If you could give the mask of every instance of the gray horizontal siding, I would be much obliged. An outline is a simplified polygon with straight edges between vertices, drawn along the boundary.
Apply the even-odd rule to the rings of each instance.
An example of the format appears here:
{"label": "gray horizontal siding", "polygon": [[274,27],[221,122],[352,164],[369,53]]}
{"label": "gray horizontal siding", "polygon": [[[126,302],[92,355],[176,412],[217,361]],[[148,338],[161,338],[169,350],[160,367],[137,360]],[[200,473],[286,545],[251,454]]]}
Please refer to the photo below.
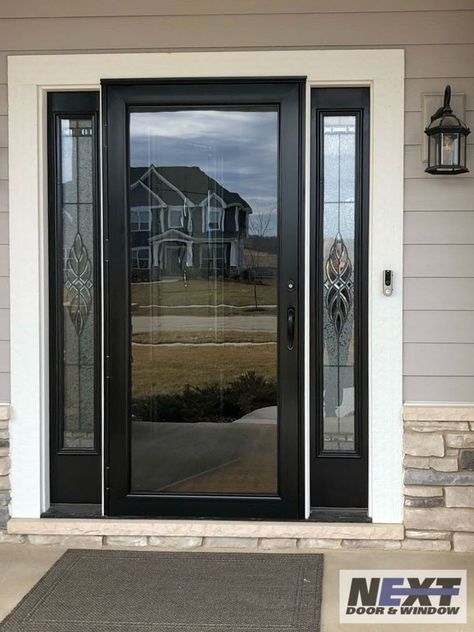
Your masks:
{"label": "gray horizontal siding", "polygon": [[[470,211],[423,211],[406,213],[404,221],[404,241],[406,245],[427,244],[474,244],[474,212]],[[411,272],[411,267],[407,269]]]}
{"label": "gray horizontal siding", "polygon": [[426,278],[432,277],[437,278],[445,277],[449,278],[474,277],[474,246],[471,244],[458,244],[454,245],[436,244],[410,244],[404,246],[404,262],[405,278],[415,277]]}
{"label": "gray horizontal siding", "polygon": [[429,343],[436,344],[441,343],[464,344],[474,344],[474,311],[414,311],[406,310],[404,318],[404,340],[405,344],[416,343]]}
{"label": "gray horizontal siding", "polygon": [[474,377],[445,376],[441,377],[437,376],[409,376],[404,378],[404,397],[406,401],[439,402],[472,402],[474,389]]}
{"label": "gray horizontal siding", "polygon": [[[474,352],[474,338],[474,173],[454,178],[434,178],[426,174],[421,160],[422,126],[422,94],[432,92],[441,93],[446,83],[451,83],[453,91],[465,94],[466,120],[474,127],[474,0],[397,0],[382,12],[380,0],[302,0],[165,0],[84,0],[74,3],[61,0],[17,0],[0,6],[0,108],[0,402],[9,399],[8,324],[9,293],[8,280],[8,206],[7,55],[24,53],[186,50],[293,47],[398,47],[406,50],[405,135],[405,321],[405,399],[413,401],[474,400],[474,362],[467,357]],[[469,140],[468,161],[474,170],[474,133]]]}
{"label": "gray horizontal siding", "polygon": [[9,340],[0,340],[0,372],[5,373],[9,372],[10,355]]}
{"label": "gray horizontal siding", "polygon": [[474,178],[467,179],[463,179],[455,177],[432,177],[420,180],[408,178],[405,182],[405,211],[435,210],[443,210],[450,209],[456,211],[470,211],[474,210]]}
{"label": "gray horizontal siding", "polygon": [[404,343],[405,376],[457,376],[470,377],[474,375],[474,345],[469,343],[460,344],[444,343],[435,342],[437,343]]}
{"label": "gray horizontal siding", "polygon": [[474,310],[474,278],[415,278],[411,277],[404,280],[404,310],[425,310],[429,311],[446,310]]}
{"label": "gray horizontal siding", "polygon": [[[429,48],[422,47],[407,64],[405,138],[405,160],[404,287],[404,398],[409,401],[474,401],[474,176],[472,172],[459,177],[432,177],[424,172],[425,164],[421,162],[423,136],[422,105],[422,93],[442,92],[444,84],[451,83],[454,92],[465,93],[465,120],[474,128],[474,46],[445,47],[446,55],[441,55],[442,72],[435,78],[426,72],[429,61]],[[474,134],[468,138],[468,164],[474,169]]]}
{"label": "gray horizontal siding", "polygon": [[[453,65],[452,73],[447,72],[444,76],[436,75],[432,77],[427,74],[427,78],[420,77],[412,78],[407,78],[405,82],[405,108],[406,112],[417,112],[422,110],[422,100],[421,96],[425,93],[438,93],[443,92],[446,83],[451,83],[454,92],[464,93],[466,98],[465,105],[466,110],[474,110],[474,78],[472,69],[470,75],[466,76],[467,69],[463,68],[462,70]],[[444,46],[440,47],[435,47],[433,58],[433,65],[437,63],[436,54],[443,55],[444,51],[450,48],[449,46]]]}
{"label": "gray horizontal siding", "polygon": [[9,240],[9,217],[7,212],[0,212],[0,244],[8,244]]}
{"label": "gray horizontal siding", "polygon": [[4,50],[19,51],[49,50],[54,51],[73,50],[133,50],[137,48],[175,48],[179,46],[190,48],[208,46],[211,41],[213,48],[228,47],[316,46],[370,46],[374,45],[397,46],[408,44],[451,44],[453,40],[460,44],[471,44],[473,37],[473,12],[463,11],[444,11],[441,16],[435,12],[395,12],[387,14],[368,13],[280,14],[256,15],[154,16],[47,18],[41,20],[41,28],[33,18],[0,20],[0,41]]}
{"label": "gray horizontal siding", "polygon": [[[296,0],[284,0],[135,0],[131,6],[130,0],[81,0],[81,2],[65,2],[61,0],[18,0],[2,6],[1,15],[5,17],[62,17],[85,16],[127,16],[131,14],[144,16],[163,15],[198,15],[231,14],[250,15],[258,13],[269,14],[342,12],[346,13],[369,12],[379,13],[385,8],[379,0],[358,0],[357,5],[351,0]],[[426,11],[432,12],[439,11],[469,9],[473,6],[471,0],[453,0],[449,3],[444,0],[398,0],[387,6],[387,12]]]}
{"label": "gray horizontal siding", "polygon": [[8,277],[9,273],[9,254],[8,245],[2,244],[0,247],[0,276]]}
{"label": "gray horizontal siding", "polygon": [[9,309],[0,309],[0,341],[6,341],[10,340],[10,330]]}

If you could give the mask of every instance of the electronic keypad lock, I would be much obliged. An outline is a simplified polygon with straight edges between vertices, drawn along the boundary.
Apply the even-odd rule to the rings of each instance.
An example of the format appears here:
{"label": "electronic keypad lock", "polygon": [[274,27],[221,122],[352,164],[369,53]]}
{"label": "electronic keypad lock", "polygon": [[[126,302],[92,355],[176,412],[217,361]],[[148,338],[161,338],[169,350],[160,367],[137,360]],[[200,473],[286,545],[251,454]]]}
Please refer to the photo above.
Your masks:
{"label": "electronic keypad lock", "polygon": [[384,270],[383,273],[383,292],[385,296],[391,296],[393,291],[393,271],[391,270]]}

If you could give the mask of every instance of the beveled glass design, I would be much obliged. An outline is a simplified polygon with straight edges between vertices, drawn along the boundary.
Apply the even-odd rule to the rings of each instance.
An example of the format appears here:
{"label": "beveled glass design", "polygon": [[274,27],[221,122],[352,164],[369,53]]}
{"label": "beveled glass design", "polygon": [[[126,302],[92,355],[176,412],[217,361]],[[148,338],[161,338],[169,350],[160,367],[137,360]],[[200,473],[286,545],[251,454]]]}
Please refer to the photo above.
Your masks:
{"label": "beveled glass design", "polygon": [[321,124],[323,169],[323,295],[324,299],[323,322],[323,450],[341,452],[354,451],[354,413],[354,247],[356,231],[355,203],[356,195],[356,116],[323,115]]}
{"label": "beveled glass design", "polygon": [[161,492],[189,494],[278,494],[277,442],[278,430],[277,320],[278,244],[278,108],[270,107],[162,108],[130,111],[129,205],[131,348],[131,492]]}
{"label": "beveled glass design", "polygon": [[69,251],[66,263],[65,278],[65,292],[68,298],[69,306],[69,314],[79,337],[84,328],[92,306],[93,297],[92,296],[93,285],[92,276],[92,264],[87,249],[84,244],[80,233],[78,232]]}
{"label": "beveled glass design", "polygon": [[95,298],[93,268],[95,260],[94,229],[94,153],[95,135],[92,118],[60,118],[60,141],[59,145],[61,172],[61,232],[63,259],[62,271],[63,285],[63,313],[62,318],[64,367],[62,372],[64,381],[63,449],[85,450],[94,448],[95,386],[95,333],[94,304]]}

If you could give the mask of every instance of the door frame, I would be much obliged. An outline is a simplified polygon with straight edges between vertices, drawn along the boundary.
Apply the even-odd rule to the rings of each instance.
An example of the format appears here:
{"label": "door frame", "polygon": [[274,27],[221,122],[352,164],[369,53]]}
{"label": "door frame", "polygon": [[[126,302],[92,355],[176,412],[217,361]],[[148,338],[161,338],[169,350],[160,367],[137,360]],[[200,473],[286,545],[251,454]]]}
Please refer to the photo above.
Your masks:
{"label": "door frame", "polygon": [[[10,56],[8,60],[11,319],[11,397],[13,416],[11,425],[12,493],[11,515],[15,517],[39,517],[49,506],[49,463],[48,371],[49,357],[47,300],[48,288],[47,268],[46,97],[48,91],[99,89],[101,78],[253,77],[306,76],[305,223],[309,226],[310,138],[310,86],[369,86],[371,90],[371,168],[369,271],[369,514],[374,522],[397,523],[402,522],[402,306],[404,87],[404,50],[349,50],[317,50],[157,53],[138,53]],[[305,315],[304,404],[305,434],[309,437],[309,277],[305,277]],[[389,299],[382,295],[381,270],[394,269],[394,293]],[[305,269],[309,268],[309,231],[304,232]],[[309,441],[305,441],[305,482],[309,481]],[[306,514],[309,510],[308,486],[306,482]],[[392,360],[387,367],[385,360],[387,354]]]}
{"label": "door frame", "polygon": [[[60,138],[60,121],[83,116],[92,120],[92,163],[94,171],[92,185],[92,215],[94,219],[92,230],[93,258],[101,254],[100,223],[100,201],[99,158],[100,153],[99,136],[100,111],[98,94],[88,91],[74,94],[70,92],[48,92],[48,154],[49,172],[48,176],[49,222],[49,298],[50,381],[50,447],[51,496],[56,498],[56,502],[74,502],[70,499],[71,489],[76,503],[87,504],[98,503],[102,493],[101,468],[102,439],[101,434],[101,393],[94,394],[94,447],[87,449],[63,447],[63,419],[65,391],[64,376],[64,333],[65,329],[63,299],[63,227],[62,194],[60,185],[62,172]],[[94,366],[93,389],[98,391],[101,383],[101,361],[102,351],[101,328],[94,325],[93,348]],[[92,271],[94,289],[94,299],[91,311],[95,323],[101,323],[101,301],[95,298],[102,296],[100,267],[95,265]],[[81,480],[85,485],[79,489]]]}
{"label": "door frame", "polygon": [[[367,88],[318,87],[311,89],[311,164],[312,174],[310,207],[311,211],[311,259],[314,263],[309,271],[311,287],[311,328],[314,333],[310,341],[310,371],[311,381],[314,386],[311,390],[310,447],[311,452],[310,475],[310,487],[316,486],[319,479],[323,480],[322,493],[310,488],[310,501],[314,500],[316,493],[318,502],[311,502],[312,517],[323,509],[346,510],[350,507],[367,510],[367,498],[363,498],[361,480],[366,487],[368,479],[368,444],[367,343],[368,299],[367,301],[369,210],[370,92]],[[355,213],[354,238],[355,244],[353,257],[354,271],[353,277],[354,287],[353,303],[354,317],[354,429],[355,443],[353,452],[337,452],[324,449],[323,429],[324,425],[323,405],[324,401],[323,365],[324,345],[323,321],[324,279],[323,265],[324,255],[324,160],[323,156],[324,144],[321,126],[322,119],[325,115],[334,116],[355,116],[357,121],[355,147]],[[325,484],[338,474],[342,476],[332,487]],[[368,488],[363,491],[368,495]]]}

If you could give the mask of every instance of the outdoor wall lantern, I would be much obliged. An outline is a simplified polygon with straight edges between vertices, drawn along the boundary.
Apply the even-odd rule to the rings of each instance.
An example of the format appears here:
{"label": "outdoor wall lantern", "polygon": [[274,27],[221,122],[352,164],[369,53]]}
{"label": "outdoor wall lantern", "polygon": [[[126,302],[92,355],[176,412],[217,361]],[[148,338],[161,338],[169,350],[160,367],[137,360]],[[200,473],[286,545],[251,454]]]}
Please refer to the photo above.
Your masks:
{"label": "outdoor wall lantern", "polygon": [[451,87],[447,84],[444,95],[444,104],[431,117],[431,122],[425,129],[428,139],[428,165],[425,171],[431,174],[453,175],[468,172],[466,165],[466,141],[471,129],[454,114],[450,106],[451,92]]}

